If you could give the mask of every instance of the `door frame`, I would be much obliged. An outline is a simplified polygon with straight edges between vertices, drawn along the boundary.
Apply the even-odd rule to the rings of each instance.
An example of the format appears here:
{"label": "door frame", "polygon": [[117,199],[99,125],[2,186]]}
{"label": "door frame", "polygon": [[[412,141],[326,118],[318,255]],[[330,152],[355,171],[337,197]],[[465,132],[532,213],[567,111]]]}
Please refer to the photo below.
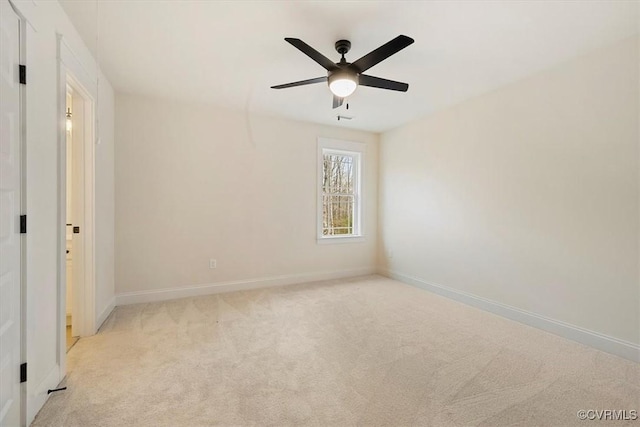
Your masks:
{"label": "door frame", "polygon": [[61,380],[66,374],[66,181],[67,177],[66,152],[66,95],[68,83],[77,92],[84,101],[83,140],[83,190],[84,194],[83,201],[84,218],[80,222],[81,229],[83,268],[83,285],[74,288],[75,300],[73,316],[79,315],[79,321],[73,321],[80,337],[93,335],[96,331],[95,300],[95,149],[96,121],[96,85],[97,77],[88,71],[67,43],[63,35],[58,34],[58,178],[58,322],[58,359],[61,371]]}

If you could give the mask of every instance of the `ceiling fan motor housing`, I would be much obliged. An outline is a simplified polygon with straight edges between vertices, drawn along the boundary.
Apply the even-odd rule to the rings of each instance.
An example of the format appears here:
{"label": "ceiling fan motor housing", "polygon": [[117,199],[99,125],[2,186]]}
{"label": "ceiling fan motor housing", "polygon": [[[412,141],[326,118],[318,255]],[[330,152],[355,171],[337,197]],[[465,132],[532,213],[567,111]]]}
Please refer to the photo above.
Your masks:
{"label": "ceiling fan motor housing", "polygon": [[348,79],[358,84],[358,73],[354,70],[348,67],[351,64],[345,60],[344,55],[351,49],[351,42],[343,39],[344,40],[338,40],[335,44],[335,49],[342,57],[340,62],[336,64],[337,68],[328,71],[328,77],[327,81],[329,86],[331,87],[332,82],[342,79]]}

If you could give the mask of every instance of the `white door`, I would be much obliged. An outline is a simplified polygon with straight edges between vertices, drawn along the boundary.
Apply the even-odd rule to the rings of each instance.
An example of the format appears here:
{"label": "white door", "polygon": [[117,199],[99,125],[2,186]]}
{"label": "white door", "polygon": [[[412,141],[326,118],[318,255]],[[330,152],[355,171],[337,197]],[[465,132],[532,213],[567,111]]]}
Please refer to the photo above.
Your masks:
{"label": "white door", "polygon": [[20,161],[20,111],[19,66],[19,19],[7,0],[0,0],[0,187],[0,426],[20,426],[20,393],[21,331],[20,327],[21,305],[20,214],[21,206],[20,180],[21,176]]}

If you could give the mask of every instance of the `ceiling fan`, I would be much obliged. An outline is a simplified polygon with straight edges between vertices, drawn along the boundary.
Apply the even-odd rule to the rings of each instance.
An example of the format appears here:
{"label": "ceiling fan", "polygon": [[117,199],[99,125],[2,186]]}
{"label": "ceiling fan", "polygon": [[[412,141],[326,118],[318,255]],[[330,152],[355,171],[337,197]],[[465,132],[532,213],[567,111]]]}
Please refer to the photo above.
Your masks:
{"label": "ceiling fan", "polygon": [[340,40],[335,43],[335,49],[341,56],[340,62],[335,63],[301,40],[296,38],[285,38],[286,41],[301,51],[327,70],[327,76],[314,78],[295,82],[272,86],[273,89],[281,89],[318,83],[327,82],[333,95],[333,109],[342,105],[345,98],[352,94],[358,85],[404,92],[408,91],[408,84],[363,74],[367,70],[413,43],[413,39],[404,35],[399,36],[374,50],[352,63],[347,62],[344,55],[350,50],[351,44],[349,40]]}

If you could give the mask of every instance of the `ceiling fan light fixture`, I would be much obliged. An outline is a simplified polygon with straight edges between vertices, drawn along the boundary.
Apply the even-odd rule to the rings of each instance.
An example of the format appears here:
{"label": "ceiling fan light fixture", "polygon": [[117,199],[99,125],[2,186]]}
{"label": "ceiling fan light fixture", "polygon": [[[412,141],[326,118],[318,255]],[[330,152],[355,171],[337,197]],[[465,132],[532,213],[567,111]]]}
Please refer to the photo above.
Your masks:
{"label": "ceiling fan light fixture", "polygon": [[349,52],[351,45],[349,40],[338,40],[335,44],[336,51],[342,56],[339,62],[334,62],[301,40],[296,38],[286,37],[285,40],[321,66],[327,71],[327,77],[319,77],[278,85],[270,87],[274,89],[282,89],[319,83],[327,82],[333,97],[332,109],[336,109],[343,105],[344,100],[356,90],[359,85],[402,92],[407,92],[409,84],[363,74],[367,70],[415,42],[411,37],[400,35],[370,52],[354,62],[348,62],[345,58],[345,54]]}
{"label": "ceiling fan light fixture", "polygon": [[354,92],[357,87],[356,77],[345,73],[341,73],[339,74],[335,74],[329,77],[329,87],[332,93],[336,96],[342,98],[348,97]]}

